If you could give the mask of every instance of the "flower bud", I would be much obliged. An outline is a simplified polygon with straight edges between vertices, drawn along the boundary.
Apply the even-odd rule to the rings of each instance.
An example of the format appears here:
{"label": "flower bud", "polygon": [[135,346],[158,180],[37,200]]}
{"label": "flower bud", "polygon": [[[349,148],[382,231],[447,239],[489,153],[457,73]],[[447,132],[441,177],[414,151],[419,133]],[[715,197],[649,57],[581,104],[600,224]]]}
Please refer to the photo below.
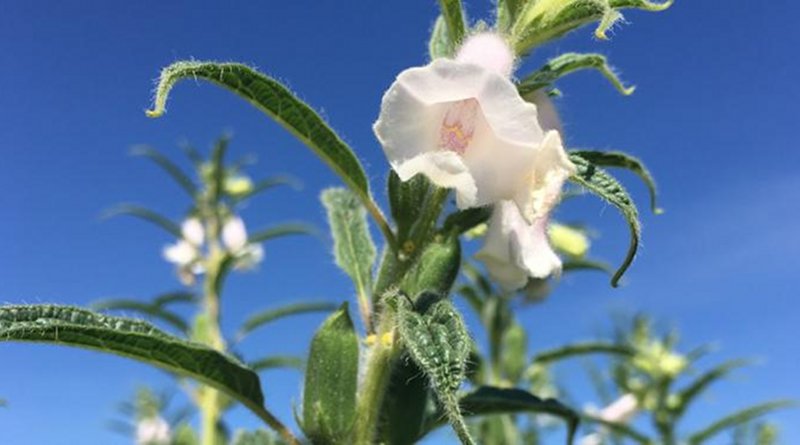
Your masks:
{"label": "flower bud", "polygon": [[476,64],[488,70],[493,71],[506,78],[510,77],[513,70],[514,60],[514,54],[512,50],[506,42],[499,34],[488,32],[484,32],[469,37],[459,49],[456,58],[457,62]]}
{"label": "flower bud", "polygon": [[226,248],[232,252],[237,252],[242,250],[247,244],[247,240],[248,238],[244,222],[239,216],[233,216],[223,226],[221,235],[222,241]]}
{"label": "flower bud", "polygon": [[204,241],[204,229],[200,219],[192,217],[184,221],[181,228],[182,237],[191,244],[198,247],[202,245]]}

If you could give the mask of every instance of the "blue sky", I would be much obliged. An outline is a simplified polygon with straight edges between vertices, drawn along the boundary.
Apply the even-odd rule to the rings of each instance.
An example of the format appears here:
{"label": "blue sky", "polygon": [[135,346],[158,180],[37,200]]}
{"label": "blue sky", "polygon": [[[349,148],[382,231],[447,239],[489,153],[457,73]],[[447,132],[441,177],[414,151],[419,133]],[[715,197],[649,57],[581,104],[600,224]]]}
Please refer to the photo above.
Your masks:
{"label": "blue sky", "polygon": [[[126,155],[133,144],[149,143],[178,158],[177,142],[187,140],[204,149],[226,129],[234,132],[233,155],[258,154],[254,177],[287,172],[304,180],[303,191],[281,190],[257,199],[243,212],[252,227],[289,220],[304,220],[326,228],[318,197],[320,189],[337,184],[336,178],[300,144],[241,100],[214,87],[188,82],[175,89],[167,116],[156,121],[145,117],[154,80],[163,64],[186,58],[239,61],[251,64],[284,81],[325,116],[365,163],[374,187],[382,187],[388,166],[371,131],[383,91],[401,69],[426,63],[426,37],[436,13],[435,1],[342,2],[298,0],[290,2],[58,2],[52,1],[0,2],[0,119],[3,136],[0,149],[0,301],[84,304],[108,296],[145,297],[178,287],[170,267],[160,259],[160,248],[170,239],[149,226],[130,220],[100,221],[101,211],[121,201],[143,203],[179,219],[187,203],[180,191],[149,163]],[[621,97],[596,73],[579,73],[558,84],[565,95],[558,103],[570,147],[624,149],[644,158],[659,180],[666,215],[643,215],[644,245],[622,289],[611,289],[604,277],[589,274],[567,277],[547,303],[520,313],[533,333],[532,350],[592,336],[607,327],[610,313],[645,311],[682,330],[687,347],[710,341],[720,345],[715,360],[741,356],[760,358],[761,364],[716,387],[685,427],[698,426],[729,410],[765,399],[800,396],[796,294],[800,176],[795,135],[800,95],[796,54],[800,38],[795,22],[800,6],[788,0],[761,2],[680,1],[666,13],[629,12],[608,43],[595,41],[587,28],[536,52],[518,71],[521,76],[551,56],[566,51],[597,51],[606,54],[628,82],[639,86],[633,97]],[[160,372],[126,360],[73,349],[0,343],[0,395],[10,402],[0,413],[0,442],[14,444],[129,443],[104,427],[115,403],[132,394],[137,383],[168,387],[168,379]],[[328,241],[308,238],[279,240],[267,246],[266,260],[258,273],[232,278],[225,301],[225,326],[233,330],[249,311],[301,299],[345,300],[352,294],[346,277],[333,266]],[[627,229],[613,209],[587,197],[564,206],[560,217],[587,221],[603,235],[594,244],[596,253],[616,262],[626,248]],[[276,324],[245,341],[247,355],[304,351],[319,315]],[[291,404],[299,401],[300,383],[291,371],[263,375],[267,402],[281,418],[290,419]],[[772,417],[781,423],[785,444],[800,442],[800,414],[795,409]],[[471,18],[488,18],[489,2],[467,1]],[[622,174],[644,209],[646,194],[633,176]],[[242,410],[230,417],[233,424],[250,427],[257,422]],[[561,380],[578,378],[565,369]]]}

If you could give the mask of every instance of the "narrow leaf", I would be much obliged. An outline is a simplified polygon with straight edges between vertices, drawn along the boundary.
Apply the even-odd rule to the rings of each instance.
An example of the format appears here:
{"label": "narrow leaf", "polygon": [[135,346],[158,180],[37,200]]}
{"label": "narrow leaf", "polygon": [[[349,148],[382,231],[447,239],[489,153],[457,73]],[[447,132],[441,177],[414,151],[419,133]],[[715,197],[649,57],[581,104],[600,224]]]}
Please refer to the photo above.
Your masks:
{"label": "narrow leaf", "polygon": [[312,443],[321,443],[325,444],[344,443],[354,422],[355,414],[359,356],[358,338],[348,312],[347,303],[344,303],[338,311],[333,314],[323,323],[312,340],[307,366],[303,396],[303,415],[302,428]]}
{"label": "narrow leaf", "polygon": [[641,229],[638,216],[638,211],[628,192],[610,175],[602,169],[579,155],[574,153],[570,153],[570,159],[577,168],[577,173],[570,178],[570,180],[584,187],[615,206],[623,215],[629,226],[631,238],[627,255],[611,279],[612,286],[617,287],[621,278],[632,262],[637,251],[641,233]]}
{"label": "narrow leaf", "polygon": [[362,166],[350,147],[339,137],[309,105],[299,99],[281,83],[243,64],[190,61],[181,61],[165,67],[162,71],[156,91],[153,108],[147,111],[149,117],[160,117],[164,112],[169,93],[176,83],[185,79],[201,79],[211,82],[239,95],[281,125],[306,145],[328,165],[360,199],[381,228],[389,242],[394,242],[393,236],[383,215],[372,199],[367,178]]}
{"label": "narrow leaf", "polygon": [[699,445],[710,439],[722,431],[750,422],[760,417],[777,410],[793,407],[797,404],[790,401],[774,401],[748,407],[720,419],[703,429],[689,436],[687,441],[689,445]]}
{"label": "narrow leaf", "polygon": [[318,230],[314,227],[310,225],[302,223],[284,223],[279,225],[254,232],[248,238],[248,242],[253,244],[260,243],[281,237],[297,235],[309,235],[313,236],[318,234]]}
{"label": "narrow leaf", "polygon": [[131,216],[148,222],[166,231],[176,238],[182,238],[181,227],[169,219],[161,215],[156,212],[143,207],[127,204],[121,204],[107,211],[101,216],[104,218],[110,218],[123,215]]}
{"label": "narrow leaf", "polygon": [[439,0],[440,7],[442,16],[446,24],[447,34],[450,44],[451,54],[455,49],[459,47],[466,32],[465,17],[461,0]]}
{"label": "narrow leaf", "polygon": [[645,184],[649,190],[651,209],[654,214],[659,214],[663,213],[663,209],[659,208],[657,204],[657,188],[654,178],[642,161],[635,157],[622,152],[614,151],[601,151],[580,150],[572,152],[596,165],[604,167],[614,167],[623,168],[629,170],[638,176]]}
{"label": "narrow leaf", "polygon": [[98,311],[117,310],[138,313],[148,318],[162,321],[183,333],[188,333],[189,329],[188,323],[180,316],[157,305],[151,304],[129,299],[110,299],[98,301],[92,304],[93,309]]}
{"label": "narrow leaf", "polygon": [[522,0],[498,0],[496,12],[497,18],[497,27],[501,30],[508,30],[513,23],[514,23],[524,1]]}
{"label": "narrow leaf", "polygon": [[297,179],[291,176],[285,175],[280,176],[275,176],[259,181],[254,184],[252,189],[245,193],[236,197],[236,200],[240,202],[252,198],[257,195],[276,187],[285,185],[295,190],[298,190],[302,188],[302,183]]}
{"label": "narrow leaf", "polygon": [[140,146],[132,148],[131,155],[144,157],[154,162],[168,174],[193,198],[197,191],[197,187],[190,177],[177,165],[157,150],[147,146]]}
{"label": "narrow leaf", "polygon": [[614,422],[610,422],[601,418],[587,414],[582,414],[581,418],[586,421],[597,423],[607,428],[617,434],[625,436],[642,445],[648,445],[652,444],[651,440],[644,434],[636,430],[632,427],[623,423]]}
{"label": "narrow leaf", "polygon": [[372,287],[372,270],[376,257],[376,249],[369,233],[364,208],[353,193],[345,189],[339,188],[331,188],[322,192],[321,199],[326,209],[334,243],[334,255],[336,264],[352,279],[362,308],[369,301]]}
{"label": "narrow leaf", "polygon": [[488,221],[491,216],[492,208],[490,207],[479,207],[456,211],[446,218],[444,223],[443,230],[444,232],[455,231],[458,233],[464,233],[479,225]]}
{"label": "narrow leaf", "polygon": [[678,393],[679,404],[675,411],[677,417],[681,416],[695,399],[716,381],[725,377],[734,370],[752,363],[747,360],[732,360],[714,367],[705,372],[690,383]]}
{"label": "narrow leaf", "polygon": [[587,271],[591,270],[603,272],[612,275],[614,271],[609,264],[603,261],[589,259],[587,258],[570,258],[565,260],[562,266],[563,272],[575,271],[579,271],[583,270]]}
{"label": "narrow leaf", "polygon": [[192,303],[196,302],[198,298],[196,294],[190,292],[180,291],[172,292],[159,295],[153,299],[153,304],[157,306],[162,307],[170,304],[179,303]]}
{"label": "narrow leaf", "polygon": [[239,340],[256,329],[279,319],[294,315],[321,312],[330,312],[337,309],[340,305],[329,302],[302,302],[269,309],[253,314],[244,322],[237,335]]}
{"label": "narrow leaf", "polygon": [[403,182],[395,172],[391,170],[388,177],[387,185],[387,189],[392,217],[397,226],[397,234],[398,240],[402,243],[408,239],[415,224],[419,222],[422,212],[434,186],[429,181],[424,175],[417,175],[407,181]]}
{"label": "narrow leaf", "polygon": [[294,356],[270,356],[249,363],[249,367],[255,371],[258,372],[271,369],[280,368],[292,368],[302,370],[306,362],[302,358]]}
{"label": "narrow leaf", "polygon": [[[462,397],[459,402],[463,415],[468,417],[485,416],[503,414],[532,413],[553,415],[562,419],[567,423],[568,431],[568,444],[572,443],[579,421],[578,413],[554,399],[542,399],[524,390],[513,388],[502,388],[483,386]],[[442,417],[441,412],[428,417],[428,422],[425,431],[428,432],[442,425]]]}
{"label": "narrow leaf", "polygon": [[606,354],[632,356],[636,353],[633,349],[627,346],[610,343],[598,342],[586,342],[584,343],[577,343],[557,348],[542,352],[534,356],[532,360],[533,363],[542,364],[549,363],[573,357],[599,353]]}
{"label": "narrow leaf", "polygon": [[452,57],[454,50],[451,46],[447,28],[447,24],[443,16],[439,15],[433,26],[428,46],[429,56],[431,60],[443,57]]}
{"label": "narrow leaf", "polygon": [[186,341],[170,335],[145,322],[133,319],[102,315],[82,308],[54,305],[13,305],[0,308],[0,341],[17,341],[61,344],[110,353],[138,360],[169,371],[196,379],[233,397],[252,410],[263,410],[263,397],[258,376],[234,358],[199,344]]}
{"label": "narrow leaf", "polygon": [[518,89],[521,95],[525,96],[539,89],[551,86],[557,80],[566,75],[580,70],[593,69],[599,71],[622,95],[631,95],[636,87],[626,87],[615,72],[609,65],[605,56],[598,54],[565,53],[550,60],[543,66],[519,82]]}

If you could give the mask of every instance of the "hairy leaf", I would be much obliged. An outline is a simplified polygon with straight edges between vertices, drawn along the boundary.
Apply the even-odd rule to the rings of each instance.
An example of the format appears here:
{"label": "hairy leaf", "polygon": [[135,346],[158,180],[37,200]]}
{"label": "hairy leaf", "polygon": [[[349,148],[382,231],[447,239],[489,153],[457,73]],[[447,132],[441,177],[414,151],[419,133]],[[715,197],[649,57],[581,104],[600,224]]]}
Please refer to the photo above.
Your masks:
{"label": "hairy leaf", "polygon": [[663,209],[659,208],[657,204],[657,189],[654,178],[641,160],[623,152],[611,151],[578,150],[573,152],[590,162],[596,165],[604,167],[614,167],[623,168],[629,170],[638,176],[644,182],[648,189],[650,196],[651,211],[655,214],[663,213]]}
{"label": "hairy leaf", "polygon": [[321,326],[312,340],[307,366],[303,396],[303,413],[302,428],[312,443],[330,444],[343,442],[348,435],[355,419],[356,397],[359,356],[358,338],[348,312],[347,303],[343,303],[339,310],[330,316]]}
{"label": "hairy leaf", "polygon": [[441,14],[446,24],[447,35],[450,45],[451,53],[454,53],[461,43],[466,31],[465,16],[461,0],[439,0]]}
{"label": "hairy leaf", "polygon": [[416,175],[404,183],[392,169],[388,175],[387,187],[392,217],[397,226],[397,233],[399,242],[402,243],[408,239],[415,224],[420,221],[420,217],[431,192],[434,186],[430,182],[424,175]]}
{"label": "hairy leaf", "polygon": [[429,56],[431,60],[443,57],[452,57],[454,50],[450,44],[450,38],[448,34],[447,25],[444,17],[440,15],[437,18],[433,26],[428,46]]}
{"label": "hairy leaf", "polygon": [[179,315],[162,307],[157,304],[152,304],[130,299],[109,299],[96,302],[91,305],[93,309],[99,311],[114,310],[138,313],[150,318],[162,321],[168,324],[183,333],[188,333],[189,329],[188,323]]}
{"label": "hairy leaf", "polygon": [[317,312],[330,312],[337,309],[340,305],[329,302],[303,302],[301,303],[295,303],[275,308],[270,308],[252,315],[243,323],[238,332],[237,339],[241,339],[256,329],[276,320],[289,316]]}
{"label": "hairy leaf", "polygon": [[[554,399],[542,399],[524,390],[513,388],[502,388],[483,386],[461,397],[459,402],[463,415],[470,417],[503,414],[532,413],[553,415],[562,419],[567,423],[568,431],[568,444],[571,443],[578,426],[579,420],[578,413]],[[428,417],[428,421],[425,431],[429,432],[442,424],[442,414],[438,413]]]}
{"label": "hairy leaf", "polygon": [[352,279],[361,305],[369,301],[372,288],[372,270],[376,257],[376,249],[369,233],[364,208],[352,192],[341,188],[331,188],[322,192],[321,199],[326,209],[334,243],[334,255],[336,264]]}
{"label": "hairy leaf", "polygon": [[563,76],[579,70],[592,69],[599,71],[622,95],[631,95],[636,87],[626,87],[615,72],[609,65],[605,56],[598,54],[565,53],[549,60],[546,64],[522,80],[518,85],[518,89],[521,95],[525,96],[539,89],[550,86]]}
{"label": "hairy leaf", "polygon": [[164,112],[169,93],[176,83],[185,79],[202,79],[223,87],[239,95],[285,128],[307,146],[327,164],[357,195],[364,205],[376,220],[389,241],[393,243],[393,237],[383,216],[370,194],[368,180],[361,164],[351,149],[324,121],[309,105],[299,99],[280,82],[243,64],[191,61],[181,61],[168,66],[162,70],[152,109],[147,111],[149,117],[160,117]]}
{"label": "hairy leaf", "polygon": [[186,341],[170,335],[145,322],[133,319],[103,315],[82,308],[54,305],[14,305],[0,308],[0,341],[13,341],[51,343],[72,346],[114,354],[138,360],[169,371],[196,379],[231,396],[258,414],[265,412],[263,405],[264,400],[258,376],[251,370],[232,357],[199,344]]}
{"label": "hairy leaf", "polygon": [[622,263],[612,277],[611,282],[612,286],[618,286],[619,281],[632,262],[637,251],[641,234],[641,230],[637,208],[627,191],[610,175],[602,169],[576,153],[570,153],[569,158],[577,168],[577,173],[570,178],[570,180],[584,187],[616,207],[623,215],[629,226],[631,238],[629,248],[626,256]]}

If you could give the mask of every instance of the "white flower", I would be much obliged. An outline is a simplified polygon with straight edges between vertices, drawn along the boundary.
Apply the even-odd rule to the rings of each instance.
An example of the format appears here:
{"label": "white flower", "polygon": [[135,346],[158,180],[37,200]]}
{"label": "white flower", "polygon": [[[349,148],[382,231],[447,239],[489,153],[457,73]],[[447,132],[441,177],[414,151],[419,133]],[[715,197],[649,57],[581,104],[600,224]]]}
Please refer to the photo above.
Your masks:
{"label": "white flower", "polygon": [[479,34],[467,40],[455,60],[437,59],[426,66],[408,69],[401,73],[383,97],[380,116],[374,127],[375,133],[398,176],[405,181],[417,174],[424,174],[436,185],[455,189],[457,204],[460,208],[488,205],[501,200],[528,199],[527,195],[518,191],[530,184],[532,172],[546,135],[538,123],[536,106],[522,99],[509,77],[513,62],[513,54],[501,38],[493,34]]}
{"label": "white flower", "polygon": [[173,244],[165,246],[162,252],[165,259],[170,262],[175,264],[180,267],[188,266],[198,260],[200,253],[198,247],[187,241],[182,239]]}
{"label": "white flower", "polygon": [[262,245],[258,244],[248,244],[241,250],[236,253],[236,260],[234,267],[239,270],[251,270],[257,266],[263,259],[264,255],[264,250]]}
{"label": "white flower", "polygon": [[495,205],[483,248],[476,254],[476,258],[484,263],[491,277],[506,290],[515,290],[526,286],[529,277],[545,278],[561,270],[561,261],[549,244],[546,230],[547,222],[546,218],[537,218],[532,225],[527,222],[516,205],[510,201],[501,201]]}
{"label": "white flower", "polygon": [[166,421],[160,417],[153,417],[139,421],[136,432],[136,445],[168,445],[171,440],[171,433],[170,428]]}
{"label": "white flower", "polygon": [[238,252],[245,248],[247,244],[248,237],[245,225],[242,219],[238,216],[234,216],[227,220],[223,226],[221,236],[224,245],[230,252]]}
{"label": "white flower", "polygon": [[181,230],[183,239],[194,245],[199,247],[203,244],[205,235],[203,226],[201,222],[198,218],[189,218],[182,223]]}
{"label": "white flower", "polygon": [[[622,424],[628,423],[637,413],[639,408],[639,404],[637,398],[633,394],[627,393],[598,412],[596,409],[592,408],[585,410],[590,414],[606,422]],[[604,437],[607,433],[607,428],[601,428],[601,430],[583,437],[579,445],[596,445],[602,443]]]}

